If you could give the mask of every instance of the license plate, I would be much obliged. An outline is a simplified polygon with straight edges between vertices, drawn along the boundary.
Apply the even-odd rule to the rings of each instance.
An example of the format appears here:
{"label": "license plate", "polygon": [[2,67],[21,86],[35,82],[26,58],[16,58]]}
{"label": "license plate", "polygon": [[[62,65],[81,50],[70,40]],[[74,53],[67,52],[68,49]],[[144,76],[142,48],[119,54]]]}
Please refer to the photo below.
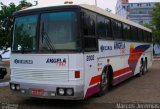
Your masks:
{"label": "license plate", "polygon": [[34,95],[43,95],[44,93],[44,91],[40,89],[32,89],[31,93]]}

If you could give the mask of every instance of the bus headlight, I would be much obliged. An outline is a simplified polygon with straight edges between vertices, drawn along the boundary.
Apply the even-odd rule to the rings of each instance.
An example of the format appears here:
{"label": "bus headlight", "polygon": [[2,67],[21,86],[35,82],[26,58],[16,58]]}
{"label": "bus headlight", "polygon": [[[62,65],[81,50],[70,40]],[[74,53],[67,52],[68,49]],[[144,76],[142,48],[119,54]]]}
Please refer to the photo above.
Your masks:
{"label": "bus headlight", "polygon": [[14,84],[11,84],[10,88],[13,90],[15,90],[16,89]]}
{"label": "bus headlight", "polygon": [[58,91],[59,95],[64,95],[65,93],[65,92],[63,88],[59,88]]}
{"label": "bus headlight", "polygon": [[71,96],[72,94],[73,96],[73,89],[70,88],[66,90],[67,95]]}
{"label": "bus headlight", "polygon": [[15,89],[16,87],[16,90],[20,90],[20,85],[16,85]]}

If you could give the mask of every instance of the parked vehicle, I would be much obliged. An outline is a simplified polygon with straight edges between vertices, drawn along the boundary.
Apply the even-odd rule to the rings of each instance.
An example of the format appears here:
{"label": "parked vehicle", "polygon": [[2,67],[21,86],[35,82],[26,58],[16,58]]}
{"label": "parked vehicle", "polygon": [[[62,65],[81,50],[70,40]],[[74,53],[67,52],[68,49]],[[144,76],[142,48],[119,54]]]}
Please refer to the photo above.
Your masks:
{"label": "parked vehicle", "polygon": [[7,73],[7,72],[6,68],[0,68],[0,79],[4,79],[4,78]]}
{"label": "parked vehicle", "polygon": [[2,61],[2,59],[9,59],[10,58],[11,48],[9,46],[9,48],[1,50],[0,53],[0,61]]}

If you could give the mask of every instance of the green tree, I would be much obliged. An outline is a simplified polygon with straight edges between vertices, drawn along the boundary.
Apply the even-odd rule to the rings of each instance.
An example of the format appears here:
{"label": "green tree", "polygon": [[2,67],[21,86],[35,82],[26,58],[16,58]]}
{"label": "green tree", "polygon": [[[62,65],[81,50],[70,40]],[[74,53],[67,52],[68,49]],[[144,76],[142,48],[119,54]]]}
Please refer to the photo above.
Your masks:
{"label": "green tree", "polygon": [[11,34],[12,30],[11,32],[13,25],[13,16],[12,16],[14,12],[15,12],[22,9],[24,7],[29,7],[33,5],[25,0],[22,0],[22,2],[21,0],[17,6],[13,3],[10,3],[8,6],[3,4],[4,3],[0,3],[1,7],[0,14],[0,48],[3,46],[10,46],[10,42]]}
{"label": "green tree", "polygon": [[153,12],[153,17],[152,21],[153,33],[155,42],[160,44],[160,3],[157,3]]}

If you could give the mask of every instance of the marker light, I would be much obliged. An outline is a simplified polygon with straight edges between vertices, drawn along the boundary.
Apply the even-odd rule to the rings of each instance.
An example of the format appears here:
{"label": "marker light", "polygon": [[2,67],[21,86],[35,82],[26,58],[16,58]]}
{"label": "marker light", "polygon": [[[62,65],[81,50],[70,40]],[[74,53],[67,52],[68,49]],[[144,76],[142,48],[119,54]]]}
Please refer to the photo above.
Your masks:
{"label": "marker light", "polygon": [[75,71],[75,78],[80,78],[80,71]]}
{"label": "marker light", "polygon": [[68,1],[65,1],[64,4],[68,4]]}
{"label": "marker light", "polygon": [[72,4],[73,4],[73,1],[70,1],[67,3]]}
{"label": "marker light", "polygon": [[64,4],[73,4],[73,1],[65,1]]}

